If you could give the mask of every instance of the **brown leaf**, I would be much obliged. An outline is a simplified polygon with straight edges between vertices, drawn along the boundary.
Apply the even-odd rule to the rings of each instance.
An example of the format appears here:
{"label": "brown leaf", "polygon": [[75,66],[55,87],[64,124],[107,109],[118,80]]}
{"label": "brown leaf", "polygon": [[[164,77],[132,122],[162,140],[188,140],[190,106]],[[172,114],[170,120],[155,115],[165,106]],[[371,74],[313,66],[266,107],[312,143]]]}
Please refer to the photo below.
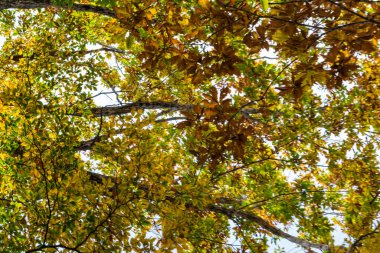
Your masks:
{"label": "brown leaf", "polygon": [[214,101],[218,101],[218,94],[217,90],[214,86],[210,88],[210,92]]}
{"label": "brown leaf", "polygon": [[199,71],[197,72],[193,75],[192,82],[194,84],[199,84],[203,82],[203,74]]}
{"label": "brown leaf", "polygon": [[220,100],[223,100],[230,92],[230,90],[228,86],[226,86],[222,88],[220,94]]}

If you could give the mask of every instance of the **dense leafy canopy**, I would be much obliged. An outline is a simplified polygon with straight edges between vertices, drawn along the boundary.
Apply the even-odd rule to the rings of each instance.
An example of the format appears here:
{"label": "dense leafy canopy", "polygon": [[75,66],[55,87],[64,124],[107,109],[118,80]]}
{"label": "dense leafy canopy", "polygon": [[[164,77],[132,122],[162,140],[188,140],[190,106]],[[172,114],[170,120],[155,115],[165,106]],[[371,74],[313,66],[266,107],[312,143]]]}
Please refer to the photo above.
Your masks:
{"label": "dense leafy canopy", "polygon": [[[4,40],[0,56],[0,248],[9,252],[148,252],[152,251],[201,252],[266,252],[272,238],[284,238],[310,251],[341,252],[370,252],[379,244],[380,178],[379,170],[380,96],[380,4],[376,1],[340,0],[276,0],[270,1],[212,0],[184,1],[148,0],[1,0],[0,5],[0,32]],[[333,241],[337,231],[347,239],[343,245]]]}

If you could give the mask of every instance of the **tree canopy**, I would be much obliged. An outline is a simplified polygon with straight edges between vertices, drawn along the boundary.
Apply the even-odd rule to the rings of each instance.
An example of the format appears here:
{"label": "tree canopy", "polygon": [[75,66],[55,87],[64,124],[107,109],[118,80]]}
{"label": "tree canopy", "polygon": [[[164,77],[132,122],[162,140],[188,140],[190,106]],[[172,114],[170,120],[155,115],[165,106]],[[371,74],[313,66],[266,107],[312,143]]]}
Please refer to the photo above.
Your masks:
{"label": "tree canopy", "polygon": [[[380,192],[379,156],[380,130],[380,6],[377,0],[338,0],[202,0],[180,1],[154,0],[1,0],[0,5],[0,33],[3,40],[0,60],[0,249],[10,252],[266,252],[272,242],[283,238],[310,252],[369,252],[379,244]],[[336,242],[337,230],[345,242]]]}

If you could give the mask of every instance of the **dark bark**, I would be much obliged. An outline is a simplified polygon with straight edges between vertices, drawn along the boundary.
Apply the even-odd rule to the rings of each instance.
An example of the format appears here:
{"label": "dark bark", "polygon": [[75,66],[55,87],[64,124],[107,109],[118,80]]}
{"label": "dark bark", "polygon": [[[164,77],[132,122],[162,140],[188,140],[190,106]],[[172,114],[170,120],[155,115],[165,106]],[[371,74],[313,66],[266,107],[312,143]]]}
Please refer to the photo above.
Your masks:
{"label": "dark bark", "polygon": [[0,0],[0,10],[11,9],[38,9],[43,8],[54,7],[64,9],[69,9],[77,11],[86,12],[90,12],[99,14],[114,18],[116,18],[115,12],[113,10],[99,6],[97,6],[86,4],[74,4],[71,6],[55,6],[51,0]]}
{"label": "dark bark", "polygon": [[[185,111],[191,111],[195,106],[191,104],[181,104],[176,102],[154,101],[151,102],[137,102],[127,103],[122,105],[112,106],[99,107],[91,108],[90,110],[93,115],[97,117],[106,116],[113,116],[127,114],[132,112],[132,110],[140,110],[138,109],[148,110],[163,109],[168,111],[166,112]],[[240,110],[241,114],[246,117],[247,115],[260,113],[260,110],[248,108]],[[82,116],[84,112],[75,112],[70,115],[77,116]]]}
{"label": "dark bark", "polygon": [[[119,106],[115,106],[99,107],[90,109],[92,114],[97,117],[106,116],[112,116],[121,115],[129,113],[133,110],[144,109],[142,110],[151,109],[163,109],[176,111],[181,110],[188,110],[192,108],[192,105],[182,105],[175,102],[170,102],[157,101],[153,102],[139,102],[129,103]],[[77,112],[72,114],[75,116],[81,116],[84,114],[80,112]]]}
{"label": "dark bark", "polygon": [[81,141],[79,145],[75,147],[77,151],[81,151],[92,150],[95,144],[100,141],[107,138],[107,136],[98,136],[90,140]]}

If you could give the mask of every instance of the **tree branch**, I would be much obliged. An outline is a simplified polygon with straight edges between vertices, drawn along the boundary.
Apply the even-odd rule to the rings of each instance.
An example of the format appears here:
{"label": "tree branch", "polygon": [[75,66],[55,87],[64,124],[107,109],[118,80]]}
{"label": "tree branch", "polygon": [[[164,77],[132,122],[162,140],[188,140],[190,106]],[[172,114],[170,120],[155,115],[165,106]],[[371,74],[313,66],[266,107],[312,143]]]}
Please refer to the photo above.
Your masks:
{"label": "tree branch", "polygon": [[92,150],[92,149],[95,144],[95,143],[99,142],[107,137],[108,136],[102,135],[104,136],[97,136],[89,140],[81,141],[79,145],[74,148],[78,151],[83,151]]}
{"label": "tree branch", "polygon": [[379,26],[380,26],[380,21],[378,21],[368,16],[365,16],[352,10],[348,8],[342,4],[339,3],[332,0],[326,0],[329,2],[334,5],[335,5],[344,10],[352,14],[365,20],[373,23]]}
{"label": "tree branch", "polygon": [[[132,110],[145,109],[170,109],[174,111],[183,110],[188,110],[192,109],[193,105],[182,105],[178,103],[174,102],[153,101],[155,102],[139,102],[127,103],[123,105],[119,106],[98,107],[90,109],[92,114],[96,117],[105,116],[113,116],[125,114],[132,112]],[[76,112],[70,115],[77,116],[82,116],[84,112]]]}
{"label": "tree branch", "polygon": [[[83,151],[92,150],[92,149],[96,143],[107,139],[110,136],[108,135],[98,135],[93,138],[88,140],[81,141],[79,145],[75,146],[75,149],[78,151]],[[184,117],[170,117],[172,118],[168,118],[158,119],[154,122],[159,123],[172,121],[185,120],[188,118]],[[122,131],[115,131],[115,134],[118,134]]]}
{"label": "tree branch", "polygon": [[0,0],[0,10],[9,9],[38,9],[43,8],[54,7],[63,9],[79,11],[84,12],[89,12],[98,14],[114,18],[116,18],[115,12],[113,10],[99,6],[96,6],[88,4],[74,4],[70,6],[57,6],[50,0]]}
{"label": "tree branch", "polygon": [[45,245],[45,244],[36,248],[25,251],[28,253],[42,251],[45,249],[53,249],[57,250],[60,249],[64,249],[72,251],[79,253],[81,253],[81,251],[77,250],[77,249],[60,244],[56,245]]}
{"label": "tree branch", "polygon": [[354,253],[356,248],[360,247],[361,245],[361,241],[362,241],[368,237],[373,235],[377,233],[379,233],[379,231],[378,231],[380,227],[380,221],[372,231],[361,236],[356,239],[349,249],[350,250],[346,253]]}
{"label": "tree branch", "polygon": [[[260,227],[273,234],[308,249],[312,248],[321,250],[330,251],[330,246],[325,244],[315,243],[293,236],[287,233],[272,225],[267,221],[260,217],[252,213],[247,211],[243,211],[235,208],[229,208],[214,204],[209,205],[203,210],[199,209],[198,207],[194,206],[189,202],[186,206],[189,208],[197,209],[200,211],[209,211],[227,216],[230,219],[241,218],[255,223],[259,225]],[[89,180],[97,184],[102,184],[104,180],[109,180],[107,179],[115,180],[110,176],[108,176],[93,172],[88,172]],[[238,205],[242,201],[225,198],[221,198],[216,200],[216,202],[224,204],[225,203],[229,205]],[[149,196],[149,187],[144,185],[140,184],[139,189],[143,191]],[[167,197],[166,200],[171,202],[175,202],[175,198],[171,197]],[[116,189],[110,189],[110,192],[112,192]]]}
{"label": "tree branch", "polygon": [[[139,102],[126,103],[122,105],[113,106],[97,107],[89,109],[93,115],[93,116],[97,117],[106,116],[114,116],[126,114],[130,113],[134,110],[142,109],[145,110],[165,109],[166,111],[158,114],[157,117],[170,112],[181,111],[191,111],[195,105],[191,104],[182,104],[175,102],[155,101],[149,102],[145,102],[137,101]],[[249,108],[242,108],[235,114],[241,113],[245,117],[251,120],[257,121],[259,120],[253,119],[248,115],[252,114],[256,114],[260,113],[260,110]],[[77,111],[69,115],[76,116],[82,116],[83,112]],[[181,116],[180,118],[170,119],[166,119],[158,120],[158,122],[170,121],[171,120],[183,119]],[[247,104],[243,106],[248,106]]]}
{"label": "tree branch", "polygon": [[329,251],[330,247],[325,244],[313,243],[297,237],[291,235],[287,233],[272,225],[268,222],[262,218],[252,213],[235,209],[236,208],[228,208],[215,205],[208,205],[207,210],[217,213],[225,215],[230,219],[237,218],[242,218],[253,222],[257,224],[262,228],[274,235],[281,237],[289,241],[308,249],[313,248],[321,250]]}

